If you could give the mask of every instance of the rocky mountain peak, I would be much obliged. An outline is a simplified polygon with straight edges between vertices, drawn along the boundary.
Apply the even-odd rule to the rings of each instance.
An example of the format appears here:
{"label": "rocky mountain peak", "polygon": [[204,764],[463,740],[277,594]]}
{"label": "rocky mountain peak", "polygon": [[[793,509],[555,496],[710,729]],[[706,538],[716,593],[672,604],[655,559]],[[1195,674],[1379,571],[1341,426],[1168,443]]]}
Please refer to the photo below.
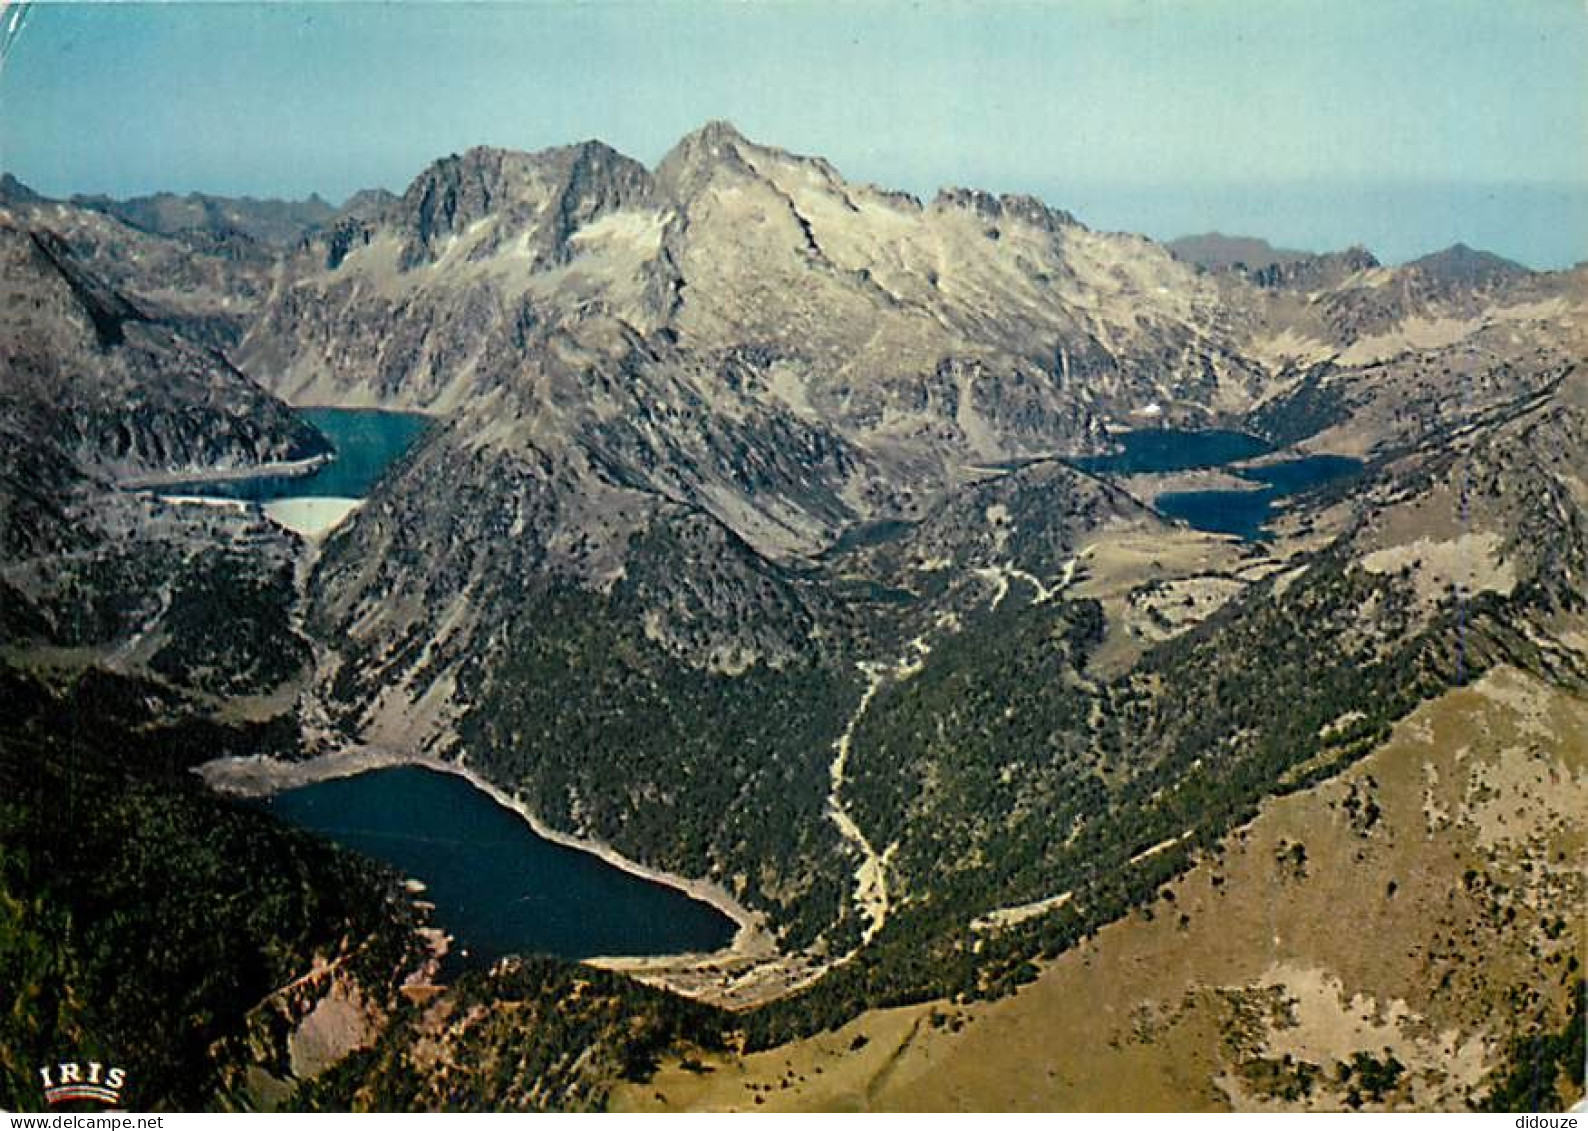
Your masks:
{"label": "rocky mountain peak", "polygon": [[0,174],[0,204],[6,205],[23,204],[32,204],[44,202],[46,198],[37,193],[10,173]]}
{"label": "rocky mountain peak", "polygon": [[590,140],[565,149],[545,151],[541,156],[564,187],[563,202],[584,200],[596,202],[597,212],[639,203],[653,190],[653,177],[644,166],[600,141]]}
{"label": "rocky mountain peak", "polygon": [[652,191],[652,177],[643,166],[597,140],[530,153],[482,147],[436,161],[415,180],[392,209],[407,238],[399,263],[405,269],[434,261],[441,239],[461,233],[476,222],[495,216],[498,230],[485,251],[493,250],[505,239],[530,232],[538,250],[555,259],[565,254],[565,239],[581,225],[609,211],[642,202]]}
{"label": "rocky mountain peak", "polygon": [[676,203],[688,204],[718,180],[757,181],[773,187],[780,196],[815,191],[842,197],[851,186],[830,162],[819,156],[801,154],[750,140],[728,121],[712,121],[682,138],[657,166],[656,181],[662,196]]}
{"label": "rocky mountain peak", "polygon": [[686,135],[678,143],[674,150],[691,150],[719,157],[731,151],[754,144],[732,123],[723,119],[713,119]]}
{"label": "rocky mountain peak", "polygon": [[1407,266],[1439,283],[1481,287],[1509,281],[1532,274],[1525,266],[1491,253],[1475,249],[1459,241],[1453,246],[1411,262]]}
{"label": "rocky mountain peak", "polygon": [[397,212],[408,230],[409,240],[402,257],[403,267],[417,266],[434,258],[434,245],[439,237],[459,231],[486,215],[510,194],[511,154],[501,149],[477,147],[460,156],[455,154],[435,161],[412,182],[397,205]]}
{"label": "rocky mountain peak", "polygon": [[743,176],[754,176],[754,171],[744,158],[744,152],[755,147],[732,124],[721,120],[714,120],[685,136],[665,155],[656,170],[656,181],[666,194],[676,200],[687,200],[697,195],[719,172],[727,171]]}

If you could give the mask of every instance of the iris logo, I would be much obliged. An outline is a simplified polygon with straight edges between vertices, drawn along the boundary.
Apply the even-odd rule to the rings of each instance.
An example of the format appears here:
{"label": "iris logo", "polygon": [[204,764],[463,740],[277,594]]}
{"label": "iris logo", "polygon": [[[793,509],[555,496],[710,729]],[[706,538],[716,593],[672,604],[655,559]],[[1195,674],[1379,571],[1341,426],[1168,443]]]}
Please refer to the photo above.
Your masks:
{"label": "iris logo", "polygon": [[111,1105],[118,1103],[126,1075],[122,1067],[107,1067],[97,1062],[90,1062],[85,1065],[75,1062],[62,1062],[40,1068],[39,1072],[43,1082],[46,1102],[53,1104],[76,1100],[92,1100]]}

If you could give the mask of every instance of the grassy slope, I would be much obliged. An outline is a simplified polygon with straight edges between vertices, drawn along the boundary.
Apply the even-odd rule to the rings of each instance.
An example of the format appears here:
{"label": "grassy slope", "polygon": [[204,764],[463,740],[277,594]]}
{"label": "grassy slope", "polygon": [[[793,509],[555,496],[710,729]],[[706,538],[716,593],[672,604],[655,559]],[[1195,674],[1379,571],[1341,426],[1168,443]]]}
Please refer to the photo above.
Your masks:
{"label": "grassy slope", "polygon": [[[999,1002],[961,1006],[941,1002],[865,1014],[838,1031],[740,1059],[708,1058],[709,1073],[669,1064],[649,1083],[619,1090],[614,1104],[634,1108],[989,1108],[1048,1109],[1404,1106],[1459,1109],[1482,1100],[1509,1069],[1517,1035],[1562,1030],[1581,957],[1582,864],[1588,832],[1588,703],[1504,668],[1477,684],[1423,705],[1376,751],[1330,782],[1273,801],[1154,903],[1046,966],[1038,982]],[[1566,1100],[1581,1094],[1581,1082],[1549,1079]]]}

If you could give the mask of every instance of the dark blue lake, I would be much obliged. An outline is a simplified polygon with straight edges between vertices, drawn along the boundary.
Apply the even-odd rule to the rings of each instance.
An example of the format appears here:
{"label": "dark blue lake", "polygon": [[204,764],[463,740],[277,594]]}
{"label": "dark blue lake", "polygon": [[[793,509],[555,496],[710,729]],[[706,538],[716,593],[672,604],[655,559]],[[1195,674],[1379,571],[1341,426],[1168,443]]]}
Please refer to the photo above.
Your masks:
{"label": "dark blue lake", "polygon": [[337,457],[309,474],[297,476],[259,476],[236,480],[179,484],[163,488],[168,492],[264,502],[282,498],[305,497],[365,498],[386,467],[412,445],[431,421],[423,414],[370,409],[309,408],[298,411],[332,441]]}
{"label": "dark blue lake", "polygon": [[736,925],[719,911],[676,890],[621,871],[588,853],[555,844],[535,834],[526,821],[459,776],[416,767],[392,767],[310,785],[275,795],[261,804],[281,818],[383,862],[427,885],[426,899],[436,904],[435,923],[456,937],[449,966],[482,967],[510,954],[543,953],[574,959],[602,955],[656,955],[717,950],[731,942]]}
{"label": "dark blue lake", "polygon": [[[1334,455],[1313,455],[1254,468],[1230,469],[1234,474],[1264,486],[1247,490],[1211,490],[1164,493],[1156,498],[1156,510],[1200,530],[1235,535],[1250,541],[1260,538],[1277,500],[1355,473],[1362,466],[1360,460]],[[1253,458],[1273,450],[1265,441],[1244,433],[1218,430],[1196,431],[1153,429],[1123,433],[1115,437],[1124,450],[1110,455],[1073,460],[1074,466],[1096,474],[1162,473],[1220,466]]]}
{"label": "dark blue lake", "polygon": [[1329,454],[1323,454],[1237,471],[1241,477],[1262,482],[1281,495],[1297,493],[1354,473],[1362,467],[1361,461],[1353,458]]}
{"label": "dark blue lake", "polygon": [[1263,454],[1272,449],[1263,439],[1244,433],[1224,430],[1145,429],[1122,433],[1112,437],[1123,447],[1122,451],[1102,456],[1086,457],[1071,461],[1077,468],[1096,474],[1118,474],[1159,473],[1219,466]]}
{"label": "dark blue lake", "polygon": [[1317,455],[1255,468],[1235,469],[1234,474],[1266,485],[1256,490],[1220,490],[1166,493],[1157,497],[1156,508],[1163,514],[1179,519],[1200,530],[1235,535],[1247,540],[1259,539],[1278,499],[1319,486],[1357,471],[1361,466],[1360,460],[1332,455]]}
{"label": "dark blue lake", "polygon": [[1263,526],[1270,516],[1273,494],[1266,489],[1251,491],[1200,491],[1168,493],[1158,496],[1154,506],[1160,513],[1185,522],[1197,530],[1235,535],[1252,542],[1261,536]]}

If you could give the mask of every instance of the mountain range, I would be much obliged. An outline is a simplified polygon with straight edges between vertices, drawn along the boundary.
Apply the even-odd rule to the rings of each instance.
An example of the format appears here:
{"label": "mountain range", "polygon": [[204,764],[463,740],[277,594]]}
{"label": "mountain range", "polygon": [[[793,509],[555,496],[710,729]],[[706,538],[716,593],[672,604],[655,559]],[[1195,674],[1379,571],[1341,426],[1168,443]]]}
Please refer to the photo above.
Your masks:
{"label": "mountain range", "polygon": [[[91,679],[159,704],[134,730],[226,727],[226,750],[279,761],[403,755],[465,766],[558,829],[724,891],[749,924],[734,952],[588,971],[521,966],[411,994],[416,947],[381,944],[389,965],[324,979],[324,995],[214,1013],[199,1102],[457,1106],[601,1104],[624,1074],[799,1042],[887,1007],[995,999],[1061,965],[1223,858],[1275,797],[1331,788],[1400,733],[1396,724],[1478,681],[1520,679],[1571,705],[1588,684],[1587,269],[1543,273],[1461,246],[1392,268],[1360,248],[1317,256],[1214,235],[1164,244],[1102,231],[1034,198],[946,188],[930,201],[845,179],[829,163],[753,142],[717,121],[684,138],[652,170],[596,141],[533,153],[480,148],[434,161],[400,194],[363,192],[342,208],[194,196],[48,201],[9,178],[0,186],[2,618],[8,669],[33,704],[6,733],[47,763],[72,746],[57,719]],[[1511,891],[1504,981],[1333,1043],[1303,1099],[1263,1076],[1278,1029],[1206,1050],[1208,1104],[1338,1106],[1364,1094],[1350,1066],[1393,1045],[1401,1070],[1371,1103],[1462,1107],[1502,1093],[1514,1043],[1557,1029],[1572,1009],[1568,937],[1538,927],[1581,893],[1582,810],[1476,836],[1461,863]],[[313,405],[419,411],[433,424],[351,517],[324,536],[302,538],[249,509],[175,503],[150,487],[243,470],[314,466],[331,447],[295,409]],[[1259,540],[1235,539],[1175,521],[1163,502],[1222,473],[1100,470],[1124,433],[1240,430],[1272,451],[1244,468],[1323,455],[1357,460],[1352,478],[1286,499]],[[438,1047],[497,1063],[593,1032],[579,1068],[458,1085],[426,1059]],[[314,1073],[283,1067],[285,1043],[332,994],[366,1023]],[[1581,781],[1583,747],[1538,722],[1540,772]],[[320,968],[359,945],[352,935],[280,946],[283,968]],[[1441,1076],[1426,1030],[1437,1020],[1477,1067]],[[1415,836],[1453,838],[1505,770]],[[568,1021],[567,979],[589,978],[601,1021]],[[357,902],[359,932],[415,938],[405,911],[374,929]],[[1301,994],[1303,950],[1264,982]],[[43,899],[26,874],[6,875],[7,899]],[[517,1002],[483,1033],[471,1005]],[[30,1051],[48,1036],[43,1023],[7,1036]],[[1502,1019],[1493,1002],[1549,984]]]}

